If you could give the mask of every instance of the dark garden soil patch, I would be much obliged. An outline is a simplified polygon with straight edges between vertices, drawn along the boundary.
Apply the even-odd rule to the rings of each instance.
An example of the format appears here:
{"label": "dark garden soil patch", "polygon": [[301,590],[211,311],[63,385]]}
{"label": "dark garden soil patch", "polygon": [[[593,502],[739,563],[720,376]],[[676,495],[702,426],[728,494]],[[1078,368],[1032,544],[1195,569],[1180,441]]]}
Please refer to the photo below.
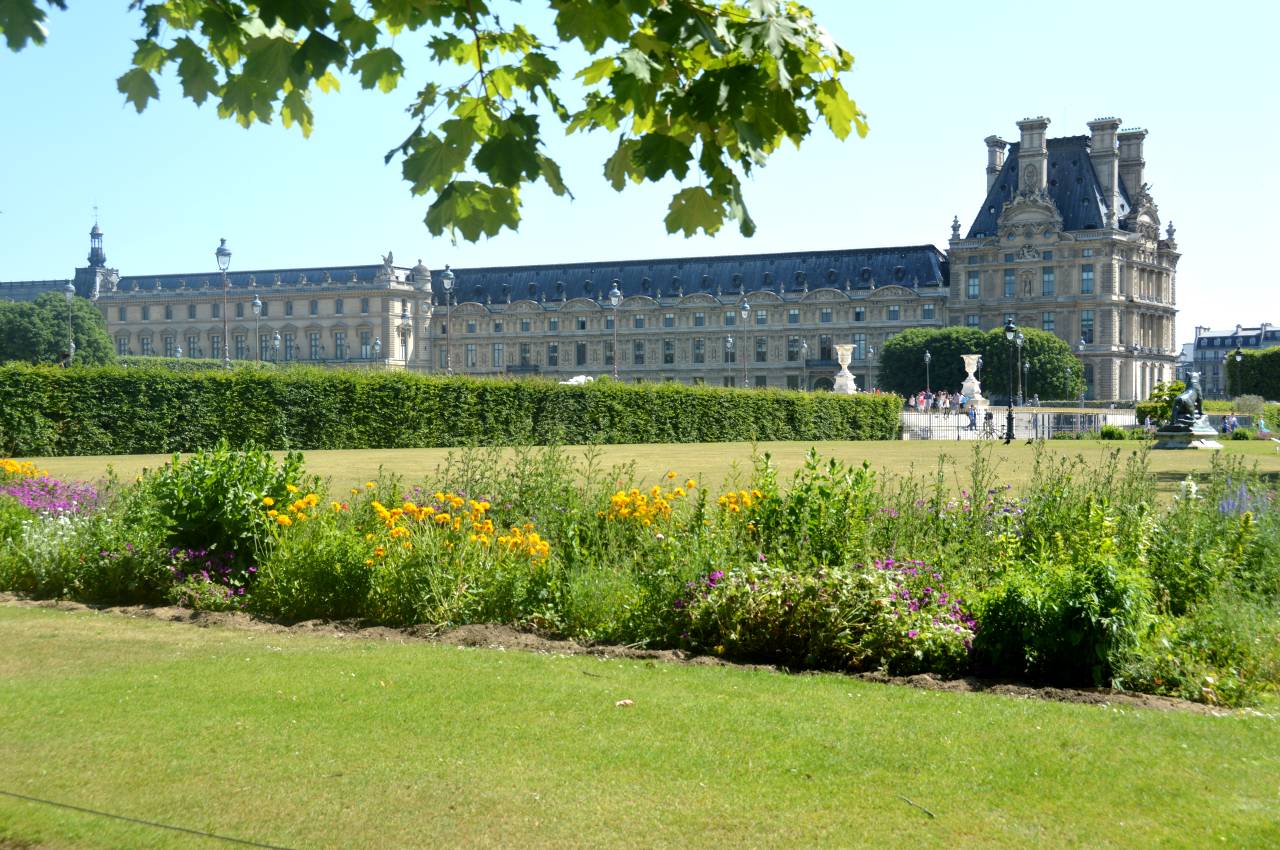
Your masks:
{"label": "dark garden soil patch", "polygon": [[[239,612],[198,612],[174,606],[94,606],[59,600],[34,600],[8,593],[0,593],[0,604],[74,611],[94,611],[129,617],[187,623],[202,627],[223,627],[246,631],[310,633],[345,638],[397,641],[427,641],[463,647],[503,649],[565,655],[587,655],[599,658],[660,661],[693,665],[728,666],[752,669],[778,669],[769,666],[735,664],[715,657],[690,653],[682,650],[653,650],[627,646],[582,644],[496,624],[474,624],[445,629],[423,624],[402,629],[367,625],[357,620],[332,621],[310,620],[292,624],[274,623]],[[853,676],[863,681],[952,692],[987,693],[1009,697],[1106,706],[1186,711],[1204,714],[1227,714],[1230,710],[1171,697],[1106,689],[1084,689],[1036,686],[974,678],[944,679],[928,674],[893,676],[883,673],[864,673]]]}

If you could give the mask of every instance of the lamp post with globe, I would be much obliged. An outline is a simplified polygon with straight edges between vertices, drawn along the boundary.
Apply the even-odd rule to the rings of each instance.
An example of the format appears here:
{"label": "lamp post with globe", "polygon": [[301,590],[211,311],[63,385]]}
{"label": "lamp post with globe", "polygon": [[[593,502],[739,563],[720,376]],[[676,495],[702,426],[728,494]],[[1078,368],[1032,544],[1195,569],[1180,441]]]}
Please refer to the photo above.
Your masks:
{"label": "lamp post with globe", "polygon": [[251,305],[254,316],[255,340],[255,345],[257,349],[257,359],[260,365],[263,358],[263,346],[262,341],[259,335],[259,320],[262,309],[262,303],[256,293],[254,299]]}
{"label": "lamp post with globe", "polygon": [[226,246],[226,238],[221,238],[219,247],[215,251],[216,261],[221,274],[223,286],[223,301],[221,310],[223,321],[222,352],[224,368],[230,369],[231,365],[229,353],[228,318],[228,302],[229,280],[227,274],[231,259],[231,252]]}
{"label": "lamp post with globe", "polygon": [[926,368],[926,392],[931,394],[930,366],[932,358],[931,353],[928,349],[926,349],[923,356],[923,360]]}
{"label": "lamp post with globe", "polygon": [[618,309],[623,299],[619,286],[620,280],[616,278],[612,280],[612,286],[608,294],[609,302],[613,311],[612,323],[613,327],[613,367],[612,376],[615,382],[618,378],[618,363],[619,359],[618,342]]}
{"label": "lamp post with globe", "polygon": [[73,305],[75,296],[75,288],[69,281],[64,288],[64,295],[67,305],[67,354],[65,365],[69,367],[72,363],[75,353],[75,345],[73,337],[72,316]]}
{"label": "lamp post with globe", "polygon": [[743,348],[741,353],[743,372],[743,389],[747,388],[748,384],[748,379],[747,364],[749,357],[749,352],[747,346],[747,342],[746,331],[750,314],[750,306],[745,297],[740,306],[740,315],[743,321]]}
{"label": "lamp post with globe", "polygon": [[274,330],[272,338],[273,363],[278,365],[279,359],[279,354],[281,343],[281,336],[278,330]]}
{"label": "lamp post with globe", "polygon": [[1018,329],[1012,318],[1007,318],[1003,330],[1004,335],[1009,345],[1009,369],[1008,392],[1008,405],[1006,419],[1006,426],[1005,443],[1008,444],[1012,441],[1014,429],[1014,385],[1016,340],[1019,335]]}
{"label": "lamp post with globe", "polygon": [[451,357],[451,351],[453,334],[449,319],[451,294],[455,284],[455,275],[447,263],[442,278],[442,285],[444,293],[446,312],[444,330],[446,353],[446,374],[452,376]]}

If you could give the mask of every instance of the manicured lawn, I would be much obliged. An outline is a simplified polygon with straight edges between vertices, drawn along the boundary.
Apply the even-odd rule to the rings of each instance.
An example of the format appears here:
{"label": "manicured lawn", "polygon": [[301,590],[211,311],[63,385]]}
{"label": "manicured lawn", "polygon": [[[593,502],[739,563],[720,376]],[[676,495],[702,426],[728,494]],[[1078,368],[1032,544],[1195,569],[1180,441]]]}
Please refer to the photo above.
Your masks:
{"label": "manicured lawn", "polygon": [[[595,659],[211,628],[96,614],[0,606],[0,790],[295,848],[416,847],[1091,847],[1280,847],[1280,722],[1270,715],[1213,716],[1049,703],[975,694],[961,695],[863,683],[834,675],[789,676],[767,671]],[[0,797],[0,847],[97,848],[214,847],[209,841]]]}
{"label": "manicured lawn", "polygon": [[[749,475],[753,450],[769,451],[785,477],[800,465],[811,445],[823,456],[859,463],[866,459],[875,468],[895,472],[935,470],[940,455],[949,458],[952,470],[964,472],[974,444],[943,441],[889,441],[875,442],[660,444],[604,446],[589,449],[599,453],[599,463],[605,466],[634,462],[639,476],[653,481],[670,469],[700,478],[708,486],[718,487],[737,469]],[[376,475],[380,467],[416,481],[438,469],[456,449],[389,449],[385,450],[306,451],[307,470],[332,480],[336,493]],[[94,480],[111,467],[126,481],[147,468],[155,468],[169,461],[168,455],[130,455],[122,456],[31,458],[57,477]],[[1190,472],[1208,471],[1213,451],[1162,451],[1151,453],[1151,468],[1157,473],[1162,490],[1170,491]],[[1034,448],[1020,441],[1007,446],[997,442],[991,444],[1001,479],[1017,486],[1028,480]],[[1138,443],[1095,441],[1050,441],[1045,444],[1053,454],[1084,457],[1088,462],[1099,462],[1113,449],[1131,453]],[[1270,442],[1226,442],[1222,451],[1257,462],[1260,470],[1280,478],[1280,446]],[[570,450],[578,454],[589,450],[576,446]]]}

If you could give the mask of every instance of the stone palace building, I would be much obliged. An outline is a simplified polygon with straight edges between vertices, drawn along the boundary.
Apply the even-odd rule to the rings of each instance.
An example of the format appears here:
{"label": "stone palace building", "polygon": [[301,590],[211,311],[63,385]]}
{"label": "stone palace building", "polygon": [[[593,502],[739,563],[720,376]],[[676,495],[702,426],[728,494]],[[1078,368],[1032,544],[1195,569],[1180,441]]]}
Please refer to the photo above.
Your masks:
{"label": "stone palace building", "polygon": [[[555,379],[616,373],[622,381],[675,381],[723,386],[829,389],[836,369],[834,344],[854,345],[852,371],[862,388],[877,385],[876,353],[887,339],[905,328],[963,325],[989,330],[1012,318],[1020,325],[1051,331],[1070,344],[1084,363],[1090,398],[1137,399],[1174,374],[1175,272],[1178,256],[1172,223],[1161,239],[1160,219],[1144,178],[1143,130],[1121,131],[1118,119],[1091,121],[1088,136],[1047,139],[1048,118],[1019,121],[1019,142],[987,137],[986,197],[965,234],[957,217],[946,253],[930,245],[710,257],[461,269],[398,266],[390,253],[377,264],[291,269],[220,270],[210,255],[207,269],[183,274],[123,275],[107,266],[101,229],[92,227],[88,265],[75,271],[75,292],[98,303],[119,354],[247,359],[477,375],[540,375]],[[65,280],[0,283],[0,298],[28,298],[65,287]]]}

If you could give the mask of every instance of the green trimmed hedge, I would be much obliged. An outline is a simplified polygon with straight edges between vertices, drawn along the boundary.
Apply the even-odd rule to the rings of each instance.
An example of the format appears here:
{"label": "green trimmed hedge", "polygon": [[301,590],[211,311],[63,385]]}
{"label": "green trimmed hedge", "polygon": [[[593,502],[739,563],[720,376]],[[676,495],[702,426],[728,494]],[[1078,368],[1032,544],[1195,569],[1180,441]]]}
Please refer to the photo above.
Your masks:
{"label": "green trimmed hedge", "polygon": [[224,436],[236,448],[252,442],[275,449],[348,449],[528,443],[547,444],[702,442],[753,440],[887,440],[897,436],[901,399],[892,395],[855,395],[690,387],[671,383],[623,384],[603,380],[586,386],[561,385],[550,381],[450,378],[391,372],[357,372],[308,368],[190,372],[112,367],[62,369],[16,365],[0,366],[0,453],[11,456],[119,454],[185,452],[211,446]]}

